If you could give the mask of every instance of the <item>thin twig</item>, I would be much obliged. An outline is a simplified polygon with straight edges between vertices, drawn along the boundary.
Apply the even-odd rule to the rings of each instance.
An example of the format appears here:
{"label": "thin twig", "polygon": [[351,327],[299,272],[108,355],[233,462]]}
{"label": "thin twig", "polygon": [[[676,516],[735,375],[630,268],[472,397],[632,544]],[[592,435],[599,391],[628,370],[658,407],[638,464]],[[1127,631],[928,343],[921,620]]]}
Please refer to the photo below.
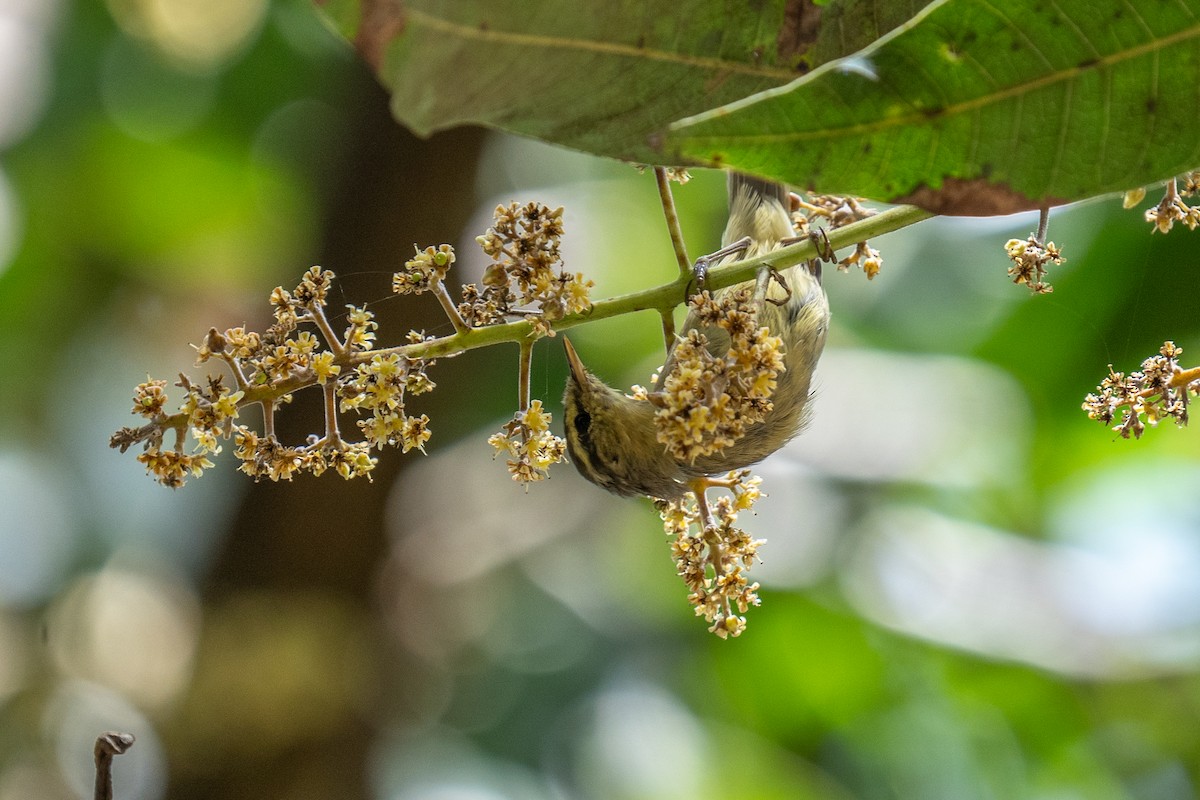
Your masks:
{"label": "thin twig", "polygon": [[[709,481],[702,477],[689,482],[689,486],[696,500],[701,526],[700,538],[708,545],[708,561],[713,570],[715,579],[719,580],[724,573],[723,558],[724,553],[723,542],[717,531],[707,499],[706,492],[710,485]],[[728,614],[730,610],[727,605],[726,610]]]}
{"label": "thin twig", "polygon": [[679,274],[690,278],[692,273],[692,263],[687,254],[669,180],[666,169],[662,167],[655,167],[655,176],[667,226],[679,268]]}
{"label": "thin twig", "polygon": [[249,389],[249,383],[245,375],[237,358],[226,351],[215,354],[228,365],[234,377],[237,389],[244,392]]}
{"label": "thin twig", "polygon": [[1049,212],[1049,206],[1044,206],[1040,209],[1039,218],[1039,222],[1036,235],[1036,241],[1041,245],[1045,245],[1048,228]]}
{"label": "thin twig", "polygon": [[337,395],[336,391],[337,383],[335,379],[328,379],[323,386],[324,391],[325,434],[324,439],[325,443],[338,448],[342,447],[337,417]]}
{"label": "thin twig", "polygon": [[94,793],[94,800],[113,800],[111,767],[114,756],[125,753],[134,744],[135,738],[132,734],[109,731],[97,738],[94,749],[94,755],[96,770]]}
{"label": "thin twig", "polygon": [[335,357],[339,357],[345,354],[346,350],[344,344],[333,330],[326,316],[322,306],[314,303],[308,310],[308,314],[326,341],[328,347]]}
{"label": "thin twig", "polygon": [[1194,381],[1200,380],[1200,367],[1193,367],[1179,372],[1174,375],[1170,384],[1171,388],[1176,388],[1187,385]]}
{"label": "thin twig", "polygon": [[462,333],[471,329],[465,321],[459,312],[452,299],[447,289],[441,281],[436,281],[432,290],[454,327],[457,333]]}
{"label": "thin twig", "polygon": [[662,309],[660,312],[665,347],[668,355],[675,344],[675,323],[673,309]]}
{"label": "thin twig", "polygon": [[519,372],[519,407],[522,412],[529,408],[531,393],[531,370],[532,350],[534,343],[534,339],[528,338],[520,341]]}
{"label": "thin twig", "polygon": [[261,404],[263,413],[264,425],[264,438],[269,440],[275,438],[274,421],[274,413],[276,404],[275,399],[264,399]]}
{"label": "thin twig", "polygon": [[710,483],[706,476],[690,480],[687,485],[695,497],[702,531],[716,528],[708,505],[706,493]]}
{"label": "thin twig", "polygon": [[1173,177],[1166,184],[1164,196],[1164,204],[1168,204],[1176,200],[1179,196],[1178,192],[1177,179]]}

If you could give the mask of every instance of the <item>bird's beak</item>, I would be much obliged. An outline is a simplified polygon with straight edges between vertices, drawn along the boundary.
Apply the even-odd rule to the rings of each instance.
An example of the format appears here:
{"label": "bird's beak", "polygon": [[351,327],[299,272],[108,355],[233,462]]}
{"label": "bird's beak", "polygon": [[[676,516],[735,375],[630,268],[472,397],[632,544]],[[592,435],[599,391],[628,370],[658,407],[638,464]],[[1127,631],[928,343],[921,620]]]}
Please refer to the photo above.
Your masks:
{"label": "bird's beak", "polygon": [[571,372],[576,382],[582,384],[587,382],[587,371],[570,341],[564,335],[563,342]]}

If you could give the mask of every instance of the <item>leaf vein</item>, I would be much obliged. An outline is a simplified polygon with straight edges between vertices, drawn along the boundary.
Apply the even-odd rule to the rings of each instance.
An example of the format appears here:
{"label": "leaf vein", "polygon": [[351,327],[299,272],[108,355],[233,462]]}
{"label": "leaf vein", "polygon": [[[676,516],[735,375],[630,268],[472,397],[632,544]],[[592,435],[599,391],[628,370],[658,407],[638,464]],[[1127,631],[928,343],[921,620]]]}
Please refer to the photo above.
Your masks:
{"label": "leaf vein", "polygon": [[[1010,99],[1019,99],[1030,92],[1074,79],[1088,71],[1106,69],[1122,62],[1150,54],[1157,56],[1164,49],[1200,37],[1200,23],[1165,36],[1102,58],[1085,66],[1073,66],[1048,73],[990,94],[959,102],[942,109],[941,116],[946,117],[971,111],[977,108],[991,106]],[[874,133],[887,129],[908,126],[923,120],[924,115],[915,113],[898,114],[837,128],[824,128],[819,130],[735,135],[722,134],[717,137],[725,141],[732,138],[747,142],[773,142],[806,141]],[[677,124],[684,139],[687,127],[706,120],[712,112],[687,119],[684,125]],[[768,90],[763,96],[780,96],[779,90]],[[1157,98],[1157,85],[1153,94]],[[707,137],[690,137],[699,140]]]}
{"label": "leaf vein", "polygon": [[407,13],[411,23],[428,28],[432,31],[468,40],[498,43],[506,45],[595,53],[675,64],[718,73],[730,73],[772,78],[784,81],[798,78],[797,73],[787,69],[718,58],[692,55],[613,42],[525,33],[490,28],[484,29],[462,24],[410,8]]}

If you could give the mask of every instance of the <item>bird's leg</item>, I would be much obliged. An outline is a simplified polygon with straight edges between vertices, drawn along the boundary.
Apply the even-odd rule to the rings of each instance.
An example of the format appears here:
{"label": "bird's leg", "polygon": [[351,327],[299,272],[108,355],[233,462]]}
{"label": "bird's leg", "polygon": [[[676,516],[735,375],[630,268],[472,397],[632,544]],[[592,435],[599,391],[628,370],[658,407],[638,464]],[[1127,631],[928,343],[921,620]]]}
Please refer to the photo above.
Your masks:
{"label": "bird's leg", "polygon": [[697,289],[703,289],[709,268],[715,263],[729,256],[743,253],[748,249],[751,243],[750,237],[746,236],[714,252],[698,258],[695,262],[692,269]]}
{"label": "bird's leg", "polygon": [[764,264],[758,268],[756,275],[755,288],[753,298],[755,308],[760,311],[767,299],[767,294],[773,271],[769,266]]}
{"label": "bird's leg", "polygon": [[835,252],[830,243],[826,231],[822,228],[816,228],[804,235],[784,238],[780,241],[781,247],[811,240],[816,248],[819,259],[832,263],[836,260]]}
{"label": "bird's leg", "polygon": [[[792,291],[785,277],[775,268],[769,265],[762,265],[757,271],[754,299],[757,307],[761,310],[763,302],[769,302],[777,306],[784,306],[792,298]],[[784,298],[774,299],[768,297],[769,284],[773,280],[778,283],[785,292]]]}

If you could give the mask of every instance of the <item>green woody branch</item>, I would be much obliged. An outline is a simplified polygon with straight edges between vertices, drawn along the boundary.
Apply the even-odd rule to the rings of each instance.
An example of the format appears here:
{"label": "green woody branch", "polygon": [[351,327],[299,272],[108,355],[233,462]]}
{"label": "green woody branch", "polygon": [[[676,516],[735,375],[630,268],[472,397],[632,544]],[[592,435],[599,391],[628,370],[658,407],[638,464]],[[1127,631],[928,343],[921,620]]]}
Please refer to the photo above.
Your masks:
{"label": "green woody branch", "polygon": [[[695,288],[690,276],[681,275],[673,281],[651,288],[595,302],[590,312],[570,315],[551,323],[556,332],[599,320],[644,310],[668,311],[684,303],[690,290]],[[356,354],[360,360],[368,360],[375,353],[397,353],[409,358],[435,358],[506,342],[520,342],[533,332],[535,326],[529,321],[522,321],[477,328],[420,343]],[[714,290],[750,280],[763,264],[780,270],[817,258],[819,249],[811,240],[785,247],[762,256],[715,267],[707,275],[705,287]],[[835,250],[906,227],[934,216],[931,212],[911,206],[899,206],[829,232],[829,245]]]}

